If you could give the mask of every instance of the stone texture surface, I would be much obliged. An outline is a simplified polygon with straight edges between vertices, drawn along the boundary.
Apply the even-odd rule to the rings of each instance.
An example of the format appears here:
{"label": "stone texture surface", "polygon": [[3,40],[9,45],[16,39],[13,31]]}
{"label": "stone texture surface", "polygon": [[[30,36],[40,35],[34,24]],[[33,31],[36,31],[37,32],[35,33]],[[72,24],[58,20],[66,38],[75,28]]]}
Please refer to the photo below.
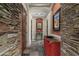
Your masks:
{"label": "stone texture surface", "polygon": [[69,55],[70,56],[79,55],[79,4],[75,4],[71,3],[72,4],[62,4],[61,13],[61,19],[62,21],[61,26],[62,40],[63,41],[62,50],[63,55],[67,55],[65,56]]}
{"label": "stone texture surface", "polygon": [[[27,41],[24,41],[25,36],[24,33],[25,32],[26,35],[26,31],[24,29],[27,28],[25,27],[24,26],[25,22],[23,21],[26,20],[26,14],[24,17],[24,13],[27,13],[23,10],[25,10],[22,5],[23,4],[17,4],[11,3],[13,4],[5,3],[7,4],[2,3],[4,4],[0,4],[1,8],[0,6],[1,10],[0,8],[0,15],[1,13],[0,18],[0,56],[10,56],[21,55],[21,49],[20,50],[21,47],[22,45],[22,48],[24,48],[23,44],[26,45],[26,44],[23,43],[25,42]],[[16,37],[14,33],[18,34],[16,35]],[[23,29],[25,31],[23,33]]]}

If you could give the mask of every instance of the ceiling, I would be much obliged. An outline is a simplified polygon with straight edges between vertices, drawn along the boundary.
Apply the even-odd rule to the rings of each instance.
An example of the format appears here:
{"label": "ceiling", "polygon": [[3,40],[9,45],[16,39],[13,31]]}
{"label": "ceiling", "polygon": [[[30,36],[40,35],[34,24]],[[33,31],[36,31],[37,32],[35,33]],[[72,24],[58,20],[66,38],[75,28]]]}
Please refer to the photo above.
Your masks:
{"label": "ceiling", "polygon": [[47,3],[33,3],[29,4],[29,6],[30,12],[32,16],[32,17],[37,18],[45,18],[48,14],[50,12],[50,8],[51,4]]}
{"label": "ceiling", "polygon": [[48,3],[32,3],[28,5],[31,7],[50,7],[50,4]]}

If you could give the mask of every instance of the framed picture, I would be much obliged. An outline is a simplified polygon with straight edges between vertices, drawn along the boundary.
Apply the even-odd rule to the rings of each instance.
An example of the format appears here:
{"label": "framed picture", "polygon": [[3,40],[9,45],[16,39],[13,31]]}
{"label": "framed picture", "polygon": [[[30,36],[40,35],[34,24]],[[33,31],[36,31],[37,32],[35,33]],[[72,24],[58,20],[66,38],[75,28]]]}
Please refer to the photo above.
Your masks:
{"label": "framed picture", "polygon": [[38,30],[42,30],[43,26],[43,20],[39,18],[39,19],[36,20],[36,29]]}
{"label": "framed picture", "polygon": [[60,31],[60,8],[53,16],[53,31]]}
{"label": "framed picture", "polygon": [[37,23],[37,29],[42,29],[42,23]]}

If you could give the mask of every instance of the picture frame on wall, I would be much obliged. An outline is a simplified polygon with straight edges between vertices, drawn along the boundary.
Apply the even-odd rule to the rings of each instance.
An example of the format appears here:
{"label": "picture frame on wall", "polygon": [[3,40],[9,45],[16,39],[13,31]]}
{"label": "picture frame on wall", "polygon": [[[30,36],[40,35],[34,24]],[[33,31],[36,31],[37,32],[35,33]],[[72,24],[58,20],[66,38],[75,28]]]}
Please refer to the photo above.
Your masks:
{"label": "picture frame on wall", "polygon": [[39,19],[36,20],[36,29],[38,30],[42,30],[43,26],[43,21],[42,23],[43,20],[39,18]]}
{"label": "picture frame on wall", "polygon": [[42,29],[42,23],[37,23],[37,29]]}
{"label": "picture frame on wall", "polygon": [[61,14],[60,13],[61,9],[59,9],[53,16],[53,31],[60,31],[60,16]]}

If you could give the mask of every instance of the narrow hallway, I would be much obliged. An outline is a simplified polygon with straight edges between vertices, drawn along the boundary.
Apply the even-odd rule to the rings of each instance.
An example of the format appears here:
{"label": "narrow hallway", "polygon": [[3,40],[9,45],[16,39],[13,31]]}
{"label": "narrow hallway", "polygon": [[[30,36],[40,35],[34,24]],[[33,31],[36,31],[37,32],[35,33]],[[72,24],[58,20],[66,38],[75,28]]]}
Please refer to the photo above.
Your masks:
{"label": "narrow hallway", "polygon": [[79,4],[72,3],[71,5],[71,3],[67,4],[63,3],[10,3],[12,4],[8,3],[0,3],[0,56],[78,56],[79,54]]}

